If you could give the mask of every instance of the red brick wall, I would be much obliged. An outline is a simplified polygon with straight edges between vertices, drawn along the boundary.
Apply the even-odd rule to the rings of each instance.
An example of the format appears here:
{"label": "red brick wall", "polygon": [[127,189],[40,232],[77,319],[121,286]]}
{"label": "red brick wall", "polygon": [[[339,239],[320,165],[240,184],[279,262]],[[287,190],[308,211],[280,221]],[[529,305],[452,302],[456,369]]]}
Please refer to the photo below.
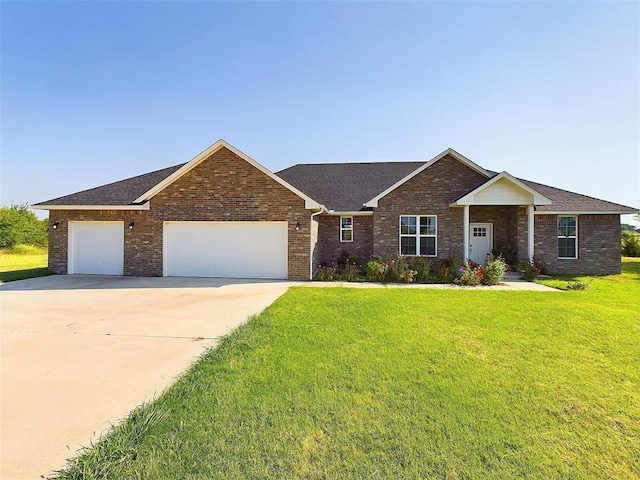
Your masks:
{"label": "red brick wall", "polygon": [[527,218],[527,211],[526,207],[512,206],[470,206],[470,223],[493,223],[493,248],[499,248],[508,245],[517,248],[518,258],[522,261],[526,260],[528,248],[527,243],[527,231],[528,227]]}
{"label": "red brick wall", "polygon": [[482,184],[486,178],[450,156],[446,156],[380,200],[378,207],[374,212],[373,223],[373,253],[380,256],[393,256],[398,254],[399,234],[399,215],[437,215],[437,258],[453,257],[461,259],[463,252],[463,211],[462,207],[450,208],[449,204],[464,194]]}
{"label": "red brick wall", "polygon": [[535,255],[544,262],[551,274],[619,274],[621,270],[621,241],[620,219],[619,215],[578,215],[578,259],[557,259],[557,215],[535,215]]}
{"label": "red brick wall", "polygon": [[[162,266],[162,252],[155,252],[153,239],[150,233],[154,227],[149,220],[147,211],[125,211],[105,210],[101,211],[87,210],[52,210],[49,215],[49,244],[48,269],[52,272],[58,274],[66,274],[68,266],[68,221],[123,221],[125,226],[124,241],[124,275],[151,276],[156,276],[155,271],[148,268],[150,258],[158,255]],[[136,222],[134,230],[130,230],[126,227],[132,221]],[[56,229],[52,229],[52,224],[57,221],[61,222]]]}
{"label": "red brick wall", "polygon": [[[224,147],[155,196],[150,202],[150,210],[141,212],[103,211],[51,211],[50,222],[62,221],[58,230],[50,230],[49,267],[53,273],[67,273],[67,222],[73,220],[125,220],[125,226],[132,220],[136,222],[132,232],[125,228],[125,244],[124,269],[125,275],[148,276],[161,276],[163,272],[163,221],[287,221],[289,226],[288,276],[292,279],[308,279],[310,260],[310,212],[303,207],[305,201]],[[300,231],[295,230],[296,221],[300,223]]]}
{"label": "red brick wall", "polygon": [[321,263],[332,263],[345,251],[351,254],[359,256],[366,260],[370,258],[373,252],[373,239],[372,235],[373,221],[373,216],[353,216],[353,242],[340,242],[340,216],[321,215],[317,217],[319,220],[319,234],[318,261]]}

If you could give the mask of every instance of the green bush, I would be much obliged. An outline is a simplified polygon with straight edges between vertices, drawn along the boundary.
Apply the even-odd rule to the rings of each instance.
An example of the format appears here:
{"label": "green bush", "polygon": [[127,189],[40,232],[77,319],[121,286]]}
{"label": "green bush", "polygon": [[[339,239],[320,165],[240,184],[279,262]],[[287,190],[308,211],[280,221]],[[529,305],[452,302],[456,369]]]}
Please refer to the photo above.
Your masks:
{"label": "green bush", "polygon": [[622,233],[622,255],[629,257],[640,257],[640,234],[625,229]]}
{"label": "green bush", "polygon": [[21,244],[43,247],[47,245],[47,221],[38,219],[35,213],[29,210],[29,206],[27,203],[18,205],[14,204],[8,207],[0,207],[0,248],[9,248]]}
{"label": "green bush", "polygon": [[487,285],[498,285],[503,279],[505,274],[509,269],[509,265],[505,261],[502,256],[499,255],[496,257],[487,256],[485,263],[483,274],[483,283]]}
{"label": "green bush", "polygon": [[574,281],[568,283],[566,288],[569,290],[585,290],[589,287],[589,283],[580,281]]}
{"label": "green bush", "polygon": [[410,269],[415,272],[414,279],[415,283],[436,283],[436,277],[432,259],[421,257],[408,257],[408,264]]}
{"label": "green bush", "polygon": [[338,266],[325,266],[321,265],[315,275],[313,280],[320,281],[338,281]]}
{"label": "green bush", "polygon": [[523,275],[523,279],[526,281],[534,281],[538,276],[540,272],[536,267],[537,266],[526,263],[524,265]]}
{"label": "green bush", "polygon": [[335,263],[320,266],[314,277],[316,281],[362,281],[398,283],[452,283],[456,276],[457,261],[450,259],[436,261],[427,258],[398,256],[390,259],[371,258],[364,266],[352,256],[341,255]]}

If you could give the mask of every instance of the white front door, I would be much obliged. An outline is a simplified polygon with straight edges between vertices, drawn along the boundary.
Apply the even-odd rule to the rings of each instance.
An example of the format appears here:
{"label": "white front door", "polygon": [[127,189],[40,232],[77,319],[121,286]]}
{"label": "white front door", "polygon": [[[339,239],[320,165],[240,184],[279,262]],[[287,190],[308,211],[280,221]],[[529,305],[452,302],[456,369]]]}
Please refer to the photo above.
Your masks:
{"label": "white front door", "polygon": [[474,262],[479,264],[484,265],[487,254],[491,254],[492,248],[492,223],[470,223],[470,234],[469,259]]}

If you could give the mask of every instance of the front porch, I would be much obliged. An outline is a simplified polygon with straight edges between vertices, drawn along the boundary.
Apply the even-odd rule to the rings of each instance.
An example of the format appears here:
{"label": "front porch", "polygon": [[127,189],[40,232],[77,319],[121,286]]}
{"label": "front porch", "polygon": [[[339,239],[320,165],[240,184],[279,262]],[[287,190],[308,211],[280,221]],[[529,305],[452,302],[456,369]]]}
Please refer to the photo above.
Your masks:
{"label": "front porch", "polygon": [[508,256],[508,261],[532,261],[535,249],[535,234],[534,213],[536,205],[547,205],[551,203],[549,199],[526,185],[506,172],[502,172],[486,183],[453,202],[450,206],[463,208],[463,248],[462,255],[464,263],[471,260],[477,263],[484,263],[485,256],[495,250]]}
{"label": "front porch", "polygon": [[534,245],[532,240],[530,244],[529,233],[534,228],[530,228],[528,208],[514,205],[468,206],[468,218],[462,218],[467,231],[463,233],[463,252],[467,255],[462,257],[466,264],[467,259],[479,264],[484,264],[486,255],[494,252],[501,253],[509,262],[520,261],[526,261],[534,256],[528,247]]}

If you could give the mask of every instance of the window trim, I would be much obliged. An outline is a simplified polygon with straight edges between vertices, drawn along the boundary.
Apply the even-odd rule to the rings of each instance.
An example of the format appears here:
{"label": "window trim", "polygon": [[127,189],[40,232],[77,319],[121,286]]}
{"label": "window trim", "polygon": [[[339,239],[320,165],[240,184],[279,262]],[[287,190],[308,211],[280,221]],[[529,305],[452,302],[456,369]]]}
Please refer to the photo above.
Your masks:
{"label": "window trim", "polygon": [[[339,219],[340,243],[350,243],[354,241],[354,227],[353,216],[340,216]],[[342,233],[346,231],[351,231],[351,240],[345,240]],[[343,219],[348,219],[346,218],[350,219],[350,226],[346,228],[343,225]]]}
{"label": "window trim", "polygon": [[[415,257],[423,257],[434,258],[438,256],[438,220],[437,215],[426,215],[404,214],[399,216],[398,241],[398,251],[400,255]],[[433,218],[435,221],[435,234],[421,235],[420,232],[420,218]],[[434,255],[419,255],[420,247],[420,238],[434,238]],[[402,234],[402,217],[414,217],[416,220],[416,234]],[[412,237],[416,239],[416,255],[402,254],[402,238],[408,238]]]}
{"label": "window trim", "polygon": [[[557,258],[560,260],[573,260],[578,259],[578,215],[558,215],[556,220],[557,240]],[[571,257],[560,257],[559,240],[561,239],[574,239],[575,243],[575,256]],[[571,235],[567,236],[560,235],[559,227],[559,223],[561,218],[575,218],[575,235]]]}

